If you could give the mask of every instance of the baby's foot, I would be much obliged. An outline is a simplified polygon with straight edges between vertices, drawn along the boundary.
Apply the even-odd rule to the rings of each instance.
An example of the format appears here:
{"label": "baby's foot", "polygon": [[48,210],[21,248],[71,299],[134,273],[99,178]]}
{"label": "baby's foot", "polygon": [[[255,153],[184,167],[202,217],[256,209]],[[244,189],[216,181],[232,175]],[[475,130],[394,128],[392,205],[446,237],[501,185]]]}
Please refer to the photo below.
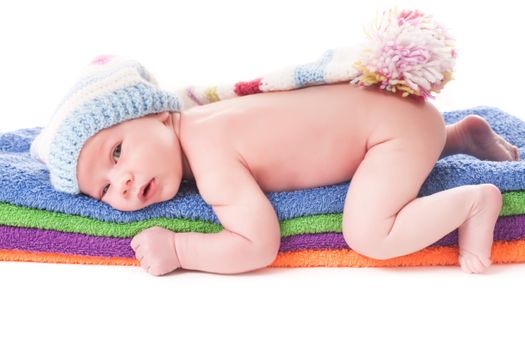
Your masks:
{"label": "baby's foot", "polygon": [[482,184],[480,185],[474,185],[479,192],[477,201],[472,208],[471,217],[459,227],[459,263],[464,272],[471,273],[479,273],[486,269],[491,263],[490,257],[493,240],[494,227],[502,206],[502,198],[500,190],[495,186],[491,184]]}
{"label": "baby's foot", "polygon": [[464,147],[464,153],[472,155],[481,160],[504,161],[515,161],[519,160],[518,148],[510,143],[493,131],[489,124],[481,117],[477,115],[470,115],[455,124],[459,136],[463,139]]}

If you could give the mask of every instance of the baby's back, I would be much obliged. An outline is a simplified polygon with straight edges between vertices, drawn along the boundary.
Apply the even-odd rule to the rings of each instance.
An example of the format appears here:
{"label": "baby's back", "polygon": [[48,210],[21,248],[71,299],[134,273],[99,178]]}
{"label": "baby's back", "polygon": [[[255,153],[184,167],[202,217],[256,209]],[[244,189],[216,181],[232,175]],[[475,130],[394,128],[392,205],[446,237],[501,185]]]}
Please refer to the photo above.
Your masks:
{"label": "baby's back", "polygon": [[214,174],[213,170],[205,165],[210,162],[218,166],[229,163],[221,160],[235,158],[247,167],[263,191],[282,191],[333,184],[349,180],[366,153],[370,139],[378,136],[385,125],[404,124],[395,119],[400,115],[407,121],[421,109],[421,104],[374,90],[360,88],[344,83],[310,87],[296,90],[256,94],[196,107],[186,111],[181,129],[183,146],[198,184],[199,178]]}

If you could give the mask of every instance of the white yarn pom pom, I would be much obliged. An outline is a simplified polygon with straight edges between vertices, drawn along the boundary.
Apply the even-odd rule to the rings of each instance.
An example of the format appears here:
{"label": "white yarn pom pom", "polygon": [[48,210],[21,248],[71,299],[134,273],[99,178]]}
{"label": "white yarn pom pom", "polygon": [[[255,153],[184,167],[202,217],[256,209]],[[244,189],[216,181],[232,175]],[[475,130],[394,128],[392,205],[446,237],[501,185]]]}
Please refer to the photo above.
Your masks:
{"label": "white yarn pom pom", "polygon": [[396,8],[383,13],[370,28],[367,34],[370,41],[365,47],[361,57],[354,65],[360,73],[351,83],[366,86],[377,85],[382,89],[395,93],[400,92],[402,96],[415,95],[423,98],[432,97],[431,92],[439,92],[448,81],[452,79],[452,74],[456,56],[453,39],[446,33],[444,28],[433,20],[433,18],[418,11],[403,11],[399,14]]}

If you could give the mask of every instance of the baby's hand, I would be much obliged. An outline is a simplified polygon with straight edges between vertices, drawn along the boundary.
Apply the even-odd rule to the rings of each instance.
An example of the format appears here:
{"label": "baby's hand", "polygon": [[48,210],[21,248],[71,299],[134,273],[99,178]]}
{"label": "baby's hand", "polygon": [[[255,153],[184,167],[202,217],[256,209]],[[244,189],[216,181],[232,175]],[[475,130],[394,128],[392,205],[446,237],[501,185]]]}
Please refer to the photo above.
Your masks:
{"label": "baby's hand", "polygon": [[181,267],[175,247],[175,233],[169,230],[156,226],[144,230],[135,236],[131,242],[131,246],[135,253],[136,258],[140,261],[142,267],[149,273],[157,276],[165,274],[175,270]]}

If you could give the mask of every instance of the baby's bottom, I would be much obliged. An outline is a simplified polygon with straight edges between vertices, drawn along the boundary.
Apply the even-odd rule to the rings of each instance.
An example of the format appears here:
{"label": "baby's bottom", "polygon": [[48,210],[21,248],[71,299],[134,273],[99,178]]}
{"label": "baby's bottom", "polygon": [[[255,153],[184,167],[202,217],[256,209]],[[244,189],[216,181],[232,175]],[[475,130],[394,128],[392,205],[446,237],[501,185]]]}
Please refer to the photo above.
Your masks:
{"label": "baby's bottom", "polygon": [[422,116],[416,123],[410,124],[410,128],[416,128],[418,132],[403,132],[401,128],[393,127],[391,135],[370,147],[352,178],[345,203],[343,219],[343,234],[350,247],[355,251],[363,255],[378,259],[386,259],[404,255],[418,251],[430,245],[455,229],[459,228],[460,265],[467,272],[480,272],[490,264],[490,258],[494,226],[502,205],[501,193],[496,186],[489,184],[461,186],[420,198],[416,198],[421,186],[439,158],[446,141],[445,125],[440,118]]}

